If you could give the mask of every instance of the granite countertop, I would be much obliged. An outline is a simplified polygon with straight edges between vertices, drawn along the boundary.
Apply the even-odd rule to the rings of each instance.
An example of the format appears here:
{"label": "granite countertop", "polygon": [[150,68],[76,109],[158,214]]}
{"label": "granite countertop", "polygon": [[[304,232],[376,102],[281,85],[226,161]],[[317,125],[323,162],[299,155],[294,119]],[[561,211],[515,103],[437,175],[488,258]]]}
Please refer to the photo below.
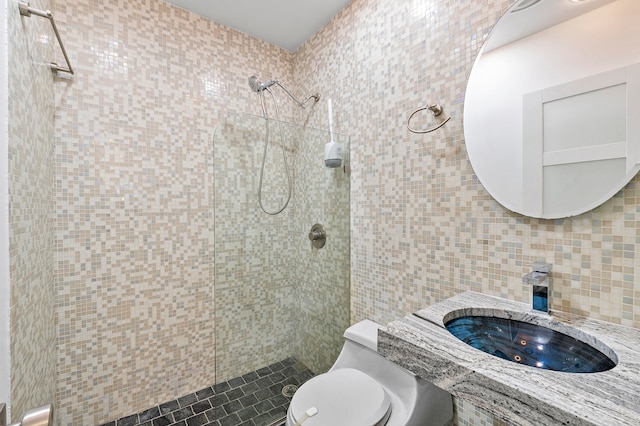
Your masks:
{"label": "granite countertop", "polygon": [[[481,408],[514,425],[551,425],[555,424],[576,425],[640,425],[640,330],[569,314],[554,312],[552,316],[532,311],[530,305],[473,292],[466,292],[393,322],[380,329],[378,339],[378,350],[383,356],[456,396]],[[611,370],[598,373],[567,373],[535,368],[504,360],[471,347],[456,338],[446,330],[443,320],[450,312],[460,310],[467,315],[486,313],[491,310],[509,311],[511,318],[545,325],[578,338],[606,351],[614,350],[618,364]]]}

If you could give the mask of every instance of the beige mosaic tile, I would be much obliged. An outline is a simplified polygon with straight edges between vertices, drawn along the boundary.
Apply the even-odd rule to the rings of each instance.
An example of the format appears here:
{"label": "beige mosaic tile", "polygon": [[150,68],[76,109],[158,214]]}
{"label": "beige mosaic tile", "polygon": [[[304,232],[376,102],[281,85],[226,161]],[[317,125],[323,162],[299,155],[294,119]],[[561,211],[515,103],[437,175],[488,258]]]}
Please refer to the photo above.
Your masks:
{"label": "beige mosaic tile", "polygon": [[508,426],[508,423],[495,417],[483,410],[478,408],[467,402],[458,399],[455,400],[454,409],[455,414],[453,424],[460,426]]}
{"label": "beige mosaic tile", "polygon": [[[260,140],[232,139],[226,147],[214,138],[215,128],[232,113],[261,114],[260,102],[246,83],[250,74],[292,82],[292,54],[157,0],[139,2],[72,0],[58,3],[56,13],[66,33],[65,42],[79,74],[72,80],[56,85],[56,270],[58,338],[58,424],[96,424],[121,417],[294,355],[317,371],[326,370],[338,353],[342,332],[348,325],[348,179],[344,176],[332,181],[319,160],[328,133],[313,138],[297,133],[288,148],[294,167],[294,201],[284,214],[273,219],[259,212],[255,196],[257,169],[263,151]],[[320,262],[308,246],[307,234],[313,220],[328,220],[336,214],[344,218],[330,227],[333,248]],[[313,193],[301,145],[313,145],[313,165],[324,172],[315,179],[323,183]],[[298,306],[310,304],[313,297],[329,304],[325,310],[308,313],[313,328],[306,328]],[[291,119],[295,111],[287,99],[276,92],[281,119]],[[270,167],[275,174],[265,180],[265,194],[278,193],[281,171]],[[321,214],[302,215],[299,206],[321,196]],[[325,273],[312,275],[298,271],[312,262]],[[268,164],[278,166],[277,151],[270,151]],[[330,261],[334,268],[322,267]],[[266,197],[266,203],[279,203]]]}
{"label": "beige mosaic tile", "polygon": [[[292,231],[295,256],[295,312],[294,317],[296,350],[297,358],[316,373],[325,372],[332,366],[342,347],[344,330],[349,326],[350,274],[349,254],[350,230],[350,178],[343,168],[326,168],[324,162],[324,145],[331,140],[327,131],[306,128],[300,140],[299,154],[296,163],[295,193],[296,197],[294,227]],[[312,224],[323,224],[327,235],[325,246],[320,249],[313,248],[308,237]],[[343,162],[349,163],[350,137],[340,134],[334,134],[334,141],[341,144],[343,149]],[[314,110],[326,109],[326,98],[315,106]],[[322,128],[327,129],[326,123]]]}
{"label": "beige mosaic tile", "polygon": [[254,73],[263,77],[289,79],[291,54],[157,0],[144,0],[140,2],[73,0],[56,3],[56,15],[65,34],[65,43],[78,73],[73,79],[56,85],[56,232],[55,236],[58,340],[58,425],[98,424],[121,417],[216,383],[216,334],[235,331],[216,328],[214,306],[213,137],[216,124],[230,111],[260,112],[259,104],[247,85],[247,77]]}
{"label": "beige mosaic tile", "polygon": [[[324,372],[332,365],[342,345],[342,334],[349,324],[349,264],[348,260],[349,188],[348,176],[338,169],[324,168],[323,149],[329,138],[327,131],[272,121],[267,122],[261,117],[232,114],[217,128],[214,143],[216,266],[215,286],[217,339],[217,380],[238,376],[248,366],[258,368],[292,353],[313,371]],[[282,209],[287,199],[287,180],[282,157],[281,135],[285,143],[286,155],[293,183],[291,204],[280,214],[275,216],[266,215],[258,208],[257,195],[265,138],[269,137],[262,192],[263,205],[272,212]],[[328,244],[321,250],[312,248],[307,236],[313,223],[323,223],[328,234]],[[348,153],[348,139],[336,134],[337,139]]]}
{"label": "beige mosaic tile", "polygon": [[[55,402],[55,336],[53,300],[54,292],[52,240],[53,236],[53,178],[54,174],[53,153],[53,76],[48,64],[53,58],[52,32],[48,21],[37,17],[21,17],[17,2],[11,1],[7,3],[8,56],[9,70],[8,116],[9,132],[8,139],[9,211],[10,301],[11,413],[12,420],[20,420],[27,409]],[[30,2],[32,7],[46,9],[51,7],[48,0]]]}
{"label": "beige mosaic tile", "polygon": [[[473,290],[521,301],[530,300],[529,289],[520,281],[532,262],[541,257],[554,264],[553,308],[635,327],[640,326],[640,300],[635,289],[638,276],[637,177],[610,201],[590,212],[568,220],[534,220],[507,211],[491,199],[474,174],[466,153],[462,122],[466,82],[479,48],[492,26],[512,2],[505,0],[408,0],[397,2],[382,0],[356,0],[296,52],[293,75],[303,84],[321,87],[334,100],[338,113],[337,130],[352,135],[351,260],[352,264],[351,323],[366,318],[385,323],[462,291]],[[404,122],[412,110],[429,102],[439,102],[453,118],[439,131],[426,135],[409,134]],[[323,123],[327,117],[318,109],[309,122]],[[484,424],[481,415],[476,423],[460,420],[465,424]],[[457,410],[470,411],[460,402]],[[459,420],[468,417],[459,412]]]}
{"label": "beige mosaic tile", "polygon": [[[228,111],[260,114],[259,104],[245,85],[249,74],[295,82],[296,94],[318,90],[334,102],[336,132],[351,135],[352,159],[351,224],[339,224],[336,229],[351,231],[351,323],[366,317],[383,323],[467,289],[525,301],[530,296],[520,280],[531,262],[541,257],[554,263],[554,308],[636,327],[640,325],[640,303],[634,286],[637,275],[637,178],[605,205],[576,218],[554,221],[525,218],[507,211],[490,198],[473,173],[466,154],[462,124],[466,80],[483,38],[509,4],[509,0],[356,0],[293,55],[155,0],[141,2],[66,0],[55,5],[79,73],[73,82],[56,83],[56,264],[60,424],[91,424],[124,415],[215,382],[215,314],[210,308],[213,292],[211,205],[214,193],[211,163],[213,128]],[[442,130],[424,137],[410,134],[403,125],[409,112],[426,102],[440,102],[452,119]],[[345,316],[345,311],[311,312],[297,332],[305,342],[322,326],[314,320],[322,315]],[[318,297],[330,300],[334,296],[315,281],[296,290],[301,304]],[[307,125],[325,128],[326,109],[318,108],[305,112]],[[321,211],[288,224],[291,233],[306,232],[311,219],[325,220]],[[297,255],[311,267],[323,252],[304,254],[304,241],[298,241]],[[312,364],[327,365],[329,356],[308,354]],[[459,419],[466,419],[469,407],[457,409]],[[283,106],[284,116],[302,117]],[[293,286],[306,282],[301,276]]]}
{"label": "beige mosaic tile", "polygon": [[[372,314],[383,321],[467,288],[473,288],[515,298],[528,298],[519,280],[532,260],[542,257],[554,262],[557,298],[565,309],[591,315],[601,301],[574,301],[563,297],[574,279],[607,283],[586,286],[597,298],[626,281],[632,282],[634,271],[636,181],[631,183],[613,199],[593,211],[575,218],[555,221],[530,219],[506,211],[491,199],[475,177],[466,158],[461,119],[466,79],[482,40],[494,22],[507,7],[509,2],[469,2],[417,1],[391,5],[387,2],[362,1],[354,3],[297,52],[294,75],[303,81],[318,81],[316,85],[328,87],[344,115],[339,124],[355,133],[353,148],[354,186],[354,293],[353,320]],[[439,132],[423,136],[409,134],[403,124],[409,110],[427,100],[438,98],[454,119]],[[622,315],[625,302],[620,298],[611,320],[637,326],[637,320]],[[383,290],[389,303],[380,310],[366,307],[379,297],[366,294]],[[407,287],[400,290],[371,276],[376,272],[394,279],[386,280]],[[348,84],[331,77],[351,74]],[[424,289],[425,297],[413,297]],[[368,261],[373,268],[360,265]]]}

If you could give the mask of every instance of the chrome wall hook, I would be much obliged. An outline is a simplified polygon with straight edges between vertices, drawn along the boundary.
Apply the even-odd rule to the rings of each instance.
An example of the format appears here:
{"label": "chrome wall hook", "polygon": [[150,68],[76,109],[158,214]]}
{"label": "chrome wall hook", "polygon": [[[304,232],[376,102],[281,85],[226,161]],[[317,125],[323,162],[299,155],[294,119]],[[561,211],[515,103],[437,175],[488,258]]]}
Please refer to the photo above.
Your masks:
{"label": "chrome wall hook", "polygon": [[416,130],[411,127],[410,122],[414,115],[421,111],[426,110],[430,111],[434,117],[440,116],[443,112],[443,108],[438,104],[430,104],[423,107],[417,109],[412,112],[408,118],[406,125],[409,130],[414,133],[419,134],[429,133],[435,131],[441,127],[450,120],[450,116],[442,121],[437,125],[427,129],[423,130]]}

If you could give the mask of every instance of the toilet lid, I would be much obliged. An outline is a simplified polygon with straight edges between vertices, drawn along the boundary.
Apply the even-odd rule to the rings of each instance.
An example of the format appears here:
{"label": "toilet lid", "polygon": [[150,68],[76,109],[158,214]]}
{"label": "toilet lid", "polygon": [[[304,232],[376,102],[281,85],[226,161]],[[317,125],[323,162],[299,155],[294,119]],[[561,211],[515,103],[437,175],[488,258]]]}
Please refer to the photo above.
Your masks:
{"label": "toilet lid", "polygon": [[355,369],[346,368],[336,370],[314,377],[301,386],[295,394],[290,405],[290,413],[295,421],[300,420],[311,407],[316,407],[318,411],[316,415],[304,421],[303,426],[339,425],[362,426],[379,426],[385,424],[391,412],[391,400],[387,393],[380,384],[364,373]]}

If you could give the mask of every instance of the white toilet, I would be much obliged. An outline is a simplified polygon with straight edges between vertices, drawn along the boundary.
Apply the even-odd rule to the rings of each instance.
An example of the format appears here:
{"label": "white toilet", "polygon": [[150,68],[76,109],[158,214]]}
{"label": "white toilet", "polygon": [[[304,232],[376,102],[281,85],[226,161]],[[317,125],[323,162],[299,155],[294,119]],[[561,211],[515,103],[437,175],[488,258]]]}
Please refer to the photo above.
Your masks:
{"label": "white toilet", "polygon": [[380,325],[367,319],[348,328],[344,333],[345,343],[337,360],[330,370],[311,379],[302,385],[293,396],[287,414],[286,426],[300,425],[309,426],[441,426],[450,424],[453,416],[452,398],[450,394],[427,382],[381,356],[377,352],[377,332]]}

